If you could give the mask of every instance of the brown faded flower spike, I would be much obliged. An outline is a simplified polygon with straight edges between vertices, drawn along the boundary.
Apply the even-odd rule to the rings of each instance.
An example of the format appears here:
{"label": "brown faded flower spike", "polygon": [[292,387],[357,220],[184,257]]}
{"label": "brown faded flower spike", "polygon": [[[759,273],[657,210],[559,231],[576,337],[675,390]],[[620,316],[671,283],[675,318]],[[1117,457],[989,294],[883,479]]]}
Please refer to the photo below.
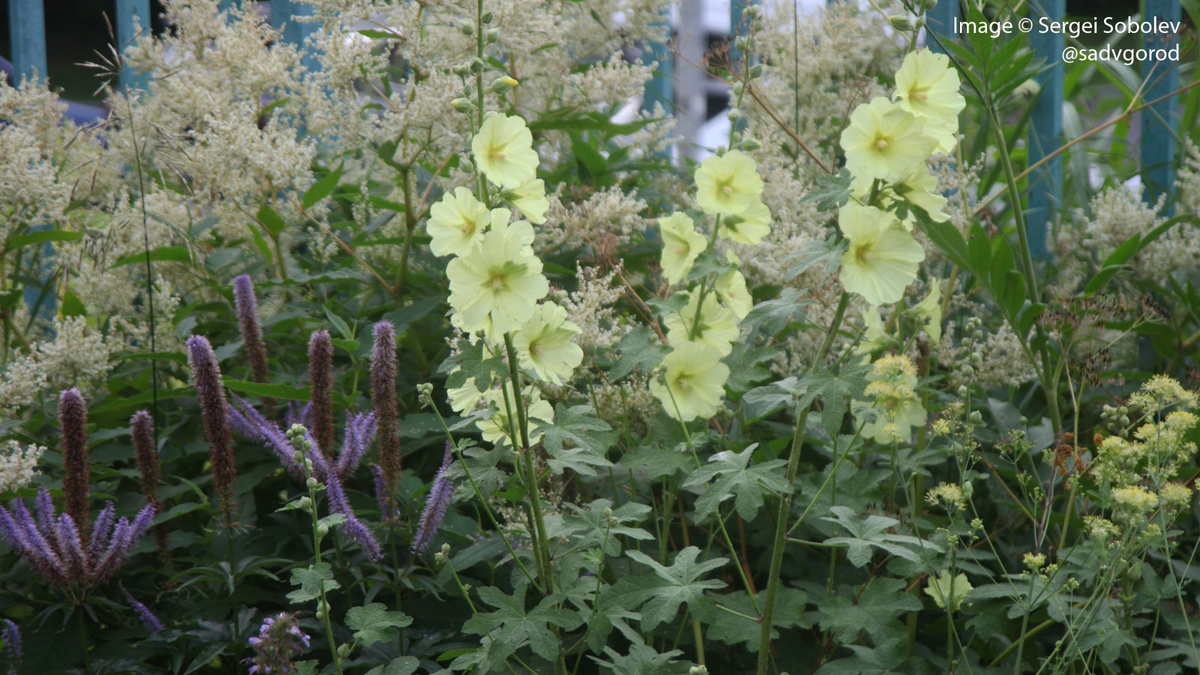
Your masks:
{"label": "brown faded flower spike", "polygon": [[82,524],[80,529],[85,529],[88,522],[89,476],[86,424],[87,420],[86,405],[79,390],[75,387],[61,392],[59,404],[59,413],[65,474],[63,481],[63,487],[65,495],[65,512],[70,515],[75,523]]}
{"label": "brown faded flower spike", "polygon": [[335,456],[334,443],[334,419],[332,395],[333,381],[332,370],[333,348],[329,333],[323,330],[318,330],[311,335],[308,351],[309,361],[309,375],[311,382],[311,413],[314,434],[318,447],[331,461]]}
{"label": "brown faded flower spike", "polygon": [[374,326],[374,348],[371,360],[371,382],[373,407],[379,442],[379,461],[388,495],[394,495],[401,468],[399,441],[397,435],[397,409],[395,387],[397,369],[394,328],[390,322],[382,321]]}
{"label": "brown faded flower spike", "polygon": [[210,461],[214,484],[227,525],[231,524],[236,505],[233,489],[236,472],[231,442],[232,438],[228,422],[228,405],[226,400],[220,371],[215,354],[208,340],[201,336],[191,336],[187,342],[187,350],[197,394],[200,404],[205,433],[210,446]]}

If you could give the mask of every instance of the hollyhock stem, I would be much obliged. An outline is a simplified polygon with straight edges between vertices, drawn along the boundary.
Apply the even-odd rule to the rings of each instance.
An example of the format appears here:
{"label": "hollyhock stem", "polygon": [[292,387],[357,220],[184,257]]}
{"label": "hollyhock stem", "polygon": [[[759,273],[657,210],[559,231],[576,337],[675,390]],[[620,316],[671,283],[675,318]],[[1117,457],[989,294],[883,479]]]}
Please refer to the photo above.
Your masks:
{"label": "hollyhock stem", "polygon": [[[793,498],[789,495],[780,498],[765,601],[760,628],[757,675],[766,675],[771,657],[771,636],[773,625],[773,615],[779,583],[788,526],[788,519]],[[815,372],[828,354],[845,314],[850,298],[849,294],[843,291],[828,331],[816,357],[810,366],[809,373]],[[787,467],[787,483],[793,486],[798,472],[800,453],[805,435],[807,421],[811,405],[799,412]]]}

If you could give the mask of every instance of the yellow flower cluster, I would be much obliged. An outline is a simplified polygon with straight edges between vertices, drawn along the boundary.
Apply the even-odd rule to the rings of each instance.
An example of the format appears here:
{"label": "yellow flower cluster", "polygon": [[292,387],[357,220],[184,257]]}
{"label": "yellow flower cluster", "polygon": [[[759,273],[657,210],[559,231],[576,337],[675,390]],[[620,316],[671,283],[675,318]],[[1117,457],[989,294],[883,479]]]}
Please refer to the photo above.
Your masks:
{"label": "yellow flower cluster", "polygon": [[874,361],[864,395],[870,402],[852,400],[851,409],[859,424],[863,425],[862,435],[879,443],[905,442],[910,439],[913,426],[924,426],[927,414],[915,390],[918,382],[916,368],[906,355],[888,355]]}
{"label": "yellow flower cluster", "polygon": [[[719,359],[730,354],[740,333],[739,323],[752,310],[753,302],[744,275],[735,267],[740,263],[732,252],[727,252],[727,261],[733,268],[703,279],[698,288],[680,289],[676,297],[684,301],[681,309],[666,313],[662,320],[673,350],[663,361],[665,371],[662,378],[651,381],[651,389],[669,415],[684,422],[715,415],[719,409],[729,370]],[[751,245],[758,244],[770,231],[771,212],[760,199],[764,185],[753,159],[739,150],[732,149],[705,159],[694,172],[697,203],[706,214],[714,218],[711,238],[696,230],[696,222],[685,213],[677,212],[658,220],[663,245],[661,267],[664,278],[671,286],[686,284],[697,259],[719,238]]]}
{"label": "yellow flower cluster", "polygon": [[[850,246],[842,258],[841,282],[847,291],[861,295],[871,306],[898,302],[917,274],[918,264],[924,260],[924,250],[911,235],[914,219],[906,208],[903,222],[890,211],[904,202],[925,211],[933,220],[947,220],[942,210],[946,200],[937,193],[937,180],[926,170],[925,161],[934,152],[950,153],[956,144],[959,115],[966,103],[958,91],[960,82],[947,57],[923,49],[908,54],[896,76],[896,88],[891,100],[881,97],[859,106],[852,114],[840,141],[852,179],[853,199],[839,210],[839,225]],[[936,332],[940,333],[940,315]]]}
{"label": "yellow flower cluster", "polygon": [[931,505],[940,505],[948,511],[955,509],[961,510],[966,508],[966,500],[963,491],[958,485],[942,482],[926,494],[926,501]]}
{"label": "yellow flower cluster", "polygon": [[[535,232],[532,223],[543,223],[548,205],[543,181],[535,177],[540,158],[532,146],[532,136],[523,119],[496,113],[487,117],[471,143],[476,168],[488,182],[504,190],[494,197],[506,201],[527,219],[514,219],[513,210],[487,203],[462,186],[447,194],[431,208],[427,229],[431,239],[431,251],[438,256],[453,256],[446,271],[450,286],[451,322],[475,340],[482,335],[488,355],[502,355],[504,341],[509,338],[521,369],[534,380],[558,385],[568,381],[583,359],[582,349],[572,341],[582,330],[568,319],[567,310],[545,298],[550,288],[541,261],[533,251]],[[509,416],[516,401],[512,382],[481,392],[473,378],[449,392],[452,408],[463,414],[484,403],[493,415],[477,423],[487,441],[512,443]],[[553,410],[533,386],[520,389],[530,423],[531,444],[541,437],[536,424],[553,420]]]}

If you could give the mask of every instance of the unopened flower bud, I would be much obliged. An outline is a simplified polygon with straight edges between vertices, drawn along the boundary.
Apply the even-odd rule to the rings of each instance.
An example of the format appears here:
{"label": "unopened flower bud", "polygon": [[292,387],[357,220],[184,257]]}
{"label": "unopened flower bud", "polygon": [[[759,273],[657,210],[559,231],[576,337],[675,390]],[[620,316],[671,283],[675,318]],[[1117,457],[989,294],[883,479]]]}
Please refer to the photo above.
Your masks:
{"label": "unopened flower bud", "polygon": [[417,385],[418,398],[422,407],[427,407],[433,405],[432,395],[433,389],[433,385],[430,383],[421,383]]}
{"label": "unopened flower bud", "polygon": [[906,32],[912,30],[912,24],[906,17],[897,15],[889,17],[889,22],[897,31]]}
{"label": "unopened flower bud", "polygon": [[451,101],[450,104],[456,111],[463,113],[469,113],[474,109],[474,105],[468,98],[456,98]]}
{"label": "unopened flower bud", "polygon": [[471,36],[475,35],[476,29],[474,23],[468,20],[464,20],[460,22],[460,30],[464,35]]}
{"label": "unopened flower bud", "polygon": [[483,14],[481,18],[483,24],[490,24],[493,20],[493,13],[490,11],[488,11]]}
{"label": "unopened flower bud", "polygon": [[328,524],[324,523],[320,523],[317,527],[317,533],[318,537],[322,539],[328,535],[329,529]]}
{"label": "unopened flower bud", "polygon": [[744,93],[744,84],[741,82],[735,82],[732,86],[732,90],[735,96],[740,96]]}
{"label": "unopened flower bud", "polygon": [[315,490],[319,486],[319,482],[315,478],[310,476],[306,481],[306,485],[307,489],[311,490]]}
{"label": "unopened flower bud", "polygon": [[965,482],[962,486],[962,491],[965,497],[969,498],[972,497],[974,488],[972,482]]}
{"label": "unopened flower bud", "polygon": [[728,120],[735,122],[740,119],[741,119],[742,115],[740,109],[736,108],[730,108],[727,113]]}
{"label": "unopened flower bud", "polygon": [[499,42],[500,37],[500,33],[499,29],[488,29],[485,34],[485,39],[488,44],[494,44]]}
{"label": "unopened flower bud", "polygon": [[749,78],[756,78],[761,77],[763,72],[763,68],[762,64],[754,64],[749,70]]}
{"label": "unopened flower bud", "polygon": [[299,501],[299,507],[303,510],[307,511],[311,511],[312,507],[312,500],[307,496],[302,496]]}
{"label": "unopened flower bud", "polygon": [[689,671],[689,675],[709,675],[709,671],[705,665],[696,665],[691,667]]}
{"label": "unopened flower bud", "polygon": [[466,65],[457,65],[452,68],[453,74],[460,77],[464,77],[468,74],[469,70]]}
{"label": "unopened flower bud", "polygon": [[759,149],[761,146],[761,142],[757,139],[753,137],[746,137],[740,142],[741,149],[745,151],[753,151]]}
{"label": "unopened flower bud", "polygon": [[750,4],[743,9],[743,16],[749,19],[752,19],[758,16],[759,12],[758,6],[754,4]]}
{"label": "unopened flower bud", "polygon": [[478,58],[474,58],[470,63],[470,69],[472,73],[482,73],[484,69],[484,64],[482,60]]}
{"label": "unopened flower bud", "polygon": [[343,643],[338,647],[337,652],[339,658],[344,659],[348,658],[351,652],[351,645],[347,643]]}
{"label": "unopened flower bud", "polygon": [[488,91],[501,94],[508,92],[519,84],[517,80],[509,76],[503,76],[494,80],[489,86]]}
{"label": "unopened flower bud", "polygon": [[742,51],[746,51],[751,43],[750,39],[746,36],[738,36],[735,40],[734,44],[736,49]]}

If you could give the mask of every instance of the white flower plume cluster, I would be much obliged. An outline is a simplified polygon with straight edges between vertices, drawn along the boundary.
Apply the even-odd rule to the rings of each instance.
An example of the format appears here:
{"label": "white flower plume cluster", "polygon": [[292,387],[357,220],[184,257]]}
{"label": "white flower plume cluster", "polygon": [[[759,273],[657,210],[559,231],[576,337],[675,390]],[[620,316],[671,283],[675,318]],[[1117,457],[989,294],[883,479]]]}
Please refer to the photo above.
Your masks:
{"label": "white flower plume cluster", "polygon": [[45,451],[45,447],[34,445],[30,445],[23,448],[20,443],[14,440],[9,440],[4,448],[0,450],[0,495],[18,490],[27,486],[38,473],[37,466]]}

